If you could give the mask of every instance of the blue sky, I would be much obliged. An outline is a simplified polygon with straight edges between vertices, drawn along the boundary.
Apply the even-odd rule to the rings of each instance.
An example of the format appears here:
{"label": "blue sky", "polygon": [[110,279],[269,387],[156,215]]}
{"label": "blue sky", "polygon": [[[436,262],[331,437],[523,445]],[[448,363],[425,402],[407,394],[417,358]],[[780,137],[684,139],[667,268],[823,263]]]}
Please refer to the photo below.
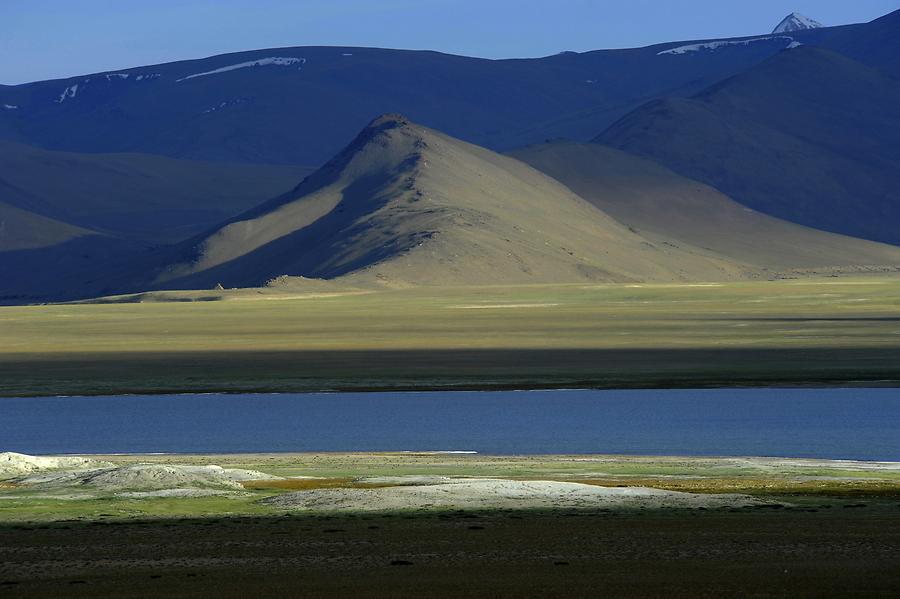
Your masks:
{"label": "blue sky", "polygon": [[492,58],[542,56],[565,50],[584,51],[593,49],[641,46],[659,42],[768,33],[787,13],[797,11],[829,25],[868,21],[900,8],[900,0],[501,0],[0,0],[0,83],[10,84],[259,48],[302,45],[346,45],[425,49]]}

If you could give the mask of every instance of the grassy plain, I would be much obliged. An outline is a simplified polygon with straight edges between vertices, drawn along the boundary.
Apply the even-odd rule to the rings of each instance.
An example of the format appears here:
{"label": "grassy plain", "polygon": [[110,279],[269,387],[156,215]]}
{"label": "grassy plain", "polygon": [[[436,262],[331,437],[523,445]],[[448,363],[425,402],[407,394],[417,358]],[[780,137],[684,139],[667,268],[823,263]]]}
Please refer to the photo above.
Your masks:
{"label": "grassy plain", "polygon": [[872,277],[864,278],[826,278],[697,285],[578,285],[350,290],[331,293],[276,290],[172,293],[166,301],[0,307],[0,395],[135,393],[202,391],[302,391],[328,389],[379,389],[708,386],[779,384],[874,384],[900,381],[900,278]]}

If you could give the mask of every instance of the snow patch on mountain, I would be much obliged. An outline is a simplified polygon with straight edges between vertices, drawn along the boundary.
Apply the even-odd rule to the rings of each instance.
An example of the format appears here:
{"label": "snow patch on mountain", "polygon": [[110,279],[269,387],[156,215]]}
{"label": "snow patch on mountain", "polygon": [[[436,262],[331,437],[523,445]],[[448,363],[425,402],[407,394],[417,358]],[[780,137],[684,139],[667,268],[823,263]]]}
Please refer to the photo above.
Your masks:
{"label": "snow patch on mountain", "polygon": [[73,98],[76,96],[79,86],[79,84],[73,84],[65,89],[60,95],[56,102],[57,103],[63,103],[66,99]]}
{"label": "snow patch on mountain", "polygon": [[238,98],[221,102],[218,104],[210,108],[203,111],[203,114],[207,114],[215,112],[231,106],[234,106],[248,102],[248,98]]}
{"label": "snow patch on mountain", "polygon": [[18,106],[17,105],[5,104],[4,103],[3,108],[9,110],[13,110],[18,109]]}
{"label": "snow patch on mountain", "polygon": [[268,66],[284,66],[303,65],[308,61],[304,58],[282,57],[271,57],[235,64],[204,72],[189,75],[175,81],[180,82],[195,78],[218,74],[240,69]]}
{"label": "snow patch on mountain", "polygon": [[714,51],[723,47],[736,46],[748,46],[755,43],[771,41],[783,41],[792,44],[796,41],[792,37],[784,36],[768,36],[744,40],[737,40],[717,41],[686,45],[659,52],[658,55],[681,55],[705,51]]}
{"label": "snow patch on mountain", "polygon": [[123,73],[112,73],[105,75],[106,80],[109,81],[115,79],[127,80],[131,74]]}
{"label": "snow patch on mountain", "polygon": [[816,21],[798,13],[794,12],[783,19],[773,31],[774,34],[794,32],[820,28],[824,27],[824,25]]}

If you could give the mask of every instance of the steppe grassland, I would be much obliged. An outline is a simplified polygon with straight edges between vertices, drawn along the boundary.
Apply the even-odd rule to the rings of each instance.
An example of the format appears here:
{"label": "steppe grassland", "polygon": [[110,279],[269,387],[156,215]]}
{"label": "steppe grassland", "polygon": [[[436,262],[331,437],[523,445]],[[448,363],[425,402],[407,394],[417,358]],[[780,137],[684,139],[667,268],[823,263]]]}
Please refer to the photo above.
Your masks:
{"label": "steppe grassland", "polygon": [[[167,297],[182,300],[135,303],[52,305],[0,308],[0,358],[22,354],[55,354],[105,352],[240,351],[404,349],[516,349],[773,347],[900,347],[900,278],[872,277],[783,280],[718,284],[550,285],[504,287],[384,289],[327,293],[280,292],[272,290],[223,292],[173,292]],[[222,301],[185,301],[204,298]]]}

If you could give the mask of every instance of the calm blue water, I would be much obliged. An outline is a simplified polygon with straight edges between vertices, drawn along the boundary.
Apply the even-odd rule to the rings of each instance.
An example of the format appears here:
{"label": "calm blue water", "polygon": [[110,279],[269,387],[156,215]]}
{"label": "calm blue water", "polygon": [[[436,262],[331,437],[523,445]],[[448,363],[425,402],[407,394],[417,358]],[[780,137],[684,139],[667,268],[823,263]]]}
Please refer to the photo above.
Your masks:
{"label": "calm blue water", "polygon": [[674,455],[738,455],[833,458],[900,461],[900,389],[753,389],[749,390],[687,390],[294,394],[270,395],[209,395],[25,398],[0,399],[0,449],[28,453],[261,452],[415,450],[468,450],[492,454],[588,453]]}

